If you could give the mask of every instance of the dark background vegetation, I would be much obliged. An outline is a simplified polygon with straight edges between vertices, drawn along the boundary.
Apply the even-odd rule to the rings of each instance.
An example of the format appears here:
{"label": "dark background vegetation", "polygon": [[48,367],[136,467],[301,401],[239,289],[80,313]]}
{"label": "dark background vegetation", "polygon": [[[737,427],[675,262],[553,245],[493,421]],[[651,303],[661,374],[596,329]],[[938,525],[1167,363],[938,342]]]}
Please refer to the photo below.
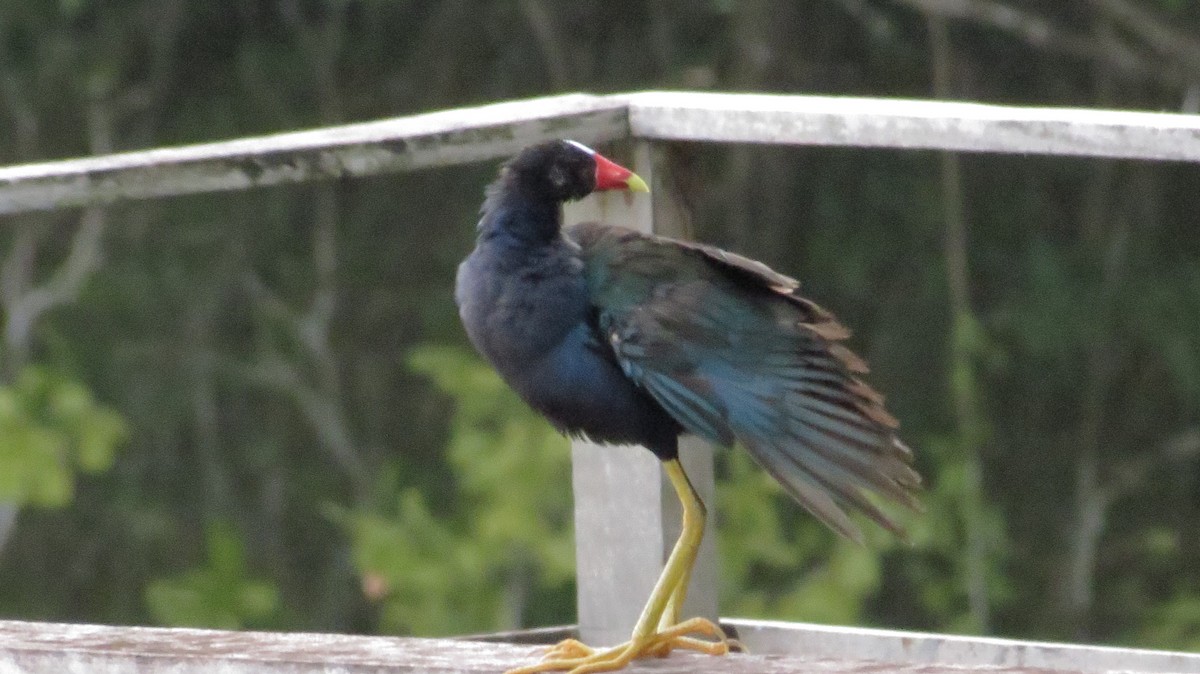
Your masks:
{"label": "dark background vegetation", "polygon": [[[567,445],[517,403],[467,349],[450,297],[455,264],[470,249],[481,190],[496,168],[491,164],[328,184],[217,194],[5,218],[0,239],[0,615],[13,618],[420,634],[465,633],[574,619]],[[1123,161],[843,149],[697,146],[697,237],[757,257],[802,280],[809,294],[857,329],[854,346],[869,358],[929,482],[928,515],[909,518],[914,544],[904,547],[875,530],[866,549],[839,542],[791,504],[738,452],[721,456],[722,613],[1200,650],[1200,170],[1194,166]],[[11,0],[0,4],[0,165],[218,139],[560,92],[665,88],[951,98],[1015,104],[1195,111],[1200,107],[1200,4],[1178,0],[808,0],[796,2],[305,1]]]}

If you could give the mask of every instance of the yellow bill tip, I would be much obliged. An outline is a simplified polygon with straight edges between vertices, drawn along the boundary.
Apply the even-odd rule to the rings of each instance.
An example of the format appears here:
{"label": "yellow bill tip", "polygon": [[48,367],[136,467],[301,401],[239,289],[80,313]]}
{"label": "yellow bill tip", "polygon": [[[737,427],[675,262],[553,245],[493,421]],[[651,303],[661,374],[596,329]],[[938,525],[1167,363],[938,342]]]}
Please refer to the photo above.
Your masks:
{"label": "yellow bill tip", "polygon": [[649,186],[647,184],[642,178],[635,173],[631,173],[625,183],[628,190],[632,192],[641,192],[646,193],[650,192]]}

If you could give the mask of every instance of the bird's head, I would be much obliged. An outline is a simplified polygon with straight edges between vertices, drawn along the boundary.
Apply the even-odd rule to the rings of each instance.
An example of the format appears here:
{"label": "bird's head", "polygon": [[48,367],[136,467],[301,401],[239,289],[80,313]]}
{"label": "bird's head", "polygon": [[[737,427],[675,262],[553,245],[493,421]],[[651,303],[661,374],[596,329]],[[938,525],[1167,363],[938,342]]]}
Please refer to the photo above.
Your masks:
{"label": "bird's head", "polygon": [[504,169],[508,178],[522,191],[540,198],[558,202],[583,198],[594,191],[620,189],[641,192],[649,192],[646,182],[631,171],[608,159],[587,146],[572,140],[555,140],[528,147],[507,163]]}

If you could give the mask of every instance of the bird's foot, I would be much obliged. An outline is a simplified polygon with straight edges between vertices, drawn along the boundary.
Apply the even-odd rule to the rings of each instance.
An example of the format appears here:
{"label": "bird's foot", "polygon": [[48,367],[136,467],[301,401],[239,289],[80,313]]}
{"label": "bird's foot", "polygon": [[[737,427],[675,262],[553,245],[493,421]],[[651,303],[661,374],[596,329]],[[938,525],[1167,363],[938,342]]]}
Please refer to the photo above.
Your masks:
{"label": "bird's foot", "polygon": [[542,660],[563,660],[583,658],[595,654],[596,650],[580,641],[572,638],[568,638],[549,648],[548,648]]}
{"label": "bird's foot", "polygon": [[711,621],[701,618],[692,618],[664,630],[639,637],[635,636],[631,641],[609,649],[601,650],[594,649],[574,639],[568,639],[550,648],[542,662],[529,666],[511,670],[505,674],[536,674],[549,671],[567,671],[571,674],[587,674],[617,670],[626,666],[635,659],[650,657],[665,657],[673,650],[680,649],[697,651],[711,655],[724,655],[732,651],[744,650],[738,642],[726,638],[722,630]]}

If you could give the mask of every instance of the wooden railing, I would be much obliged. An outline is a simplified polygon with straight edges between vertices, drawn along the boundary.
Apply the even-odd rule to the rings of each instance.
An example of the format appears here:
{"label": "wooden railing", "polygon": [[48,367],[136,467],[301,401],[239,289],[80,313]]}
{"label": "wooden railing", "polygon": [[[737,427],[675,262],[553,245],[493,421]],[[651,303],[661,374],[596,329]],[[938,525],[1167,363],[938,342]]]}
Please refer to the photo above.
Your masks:
{"label": "wooden railing", "polygon": [[822,145],[1064,155],[1200,162],[1200,117],[1192,115],[1076,109],[1028,108],[934,101],[681,92],[648,92],[606,96],[573,94],[222,142],[0,168],[0,214],[328,179],[362,176],[504,158],[530,143],[561,136],[595,144],[623,138],[643,140]]}
{"label": "wooden railing", "polygon": [[[310,181],[341,179],[498,159],[538,141],[565,136],[591,144],[627,139],[634,143],[634,168],[652,185],[651,197],[630,200],[621,195],[596,196],[569,209],[569,218],[600,217],[650,231],[680,235],[687,215],[671,181],[673,141],[845,146],[1063,155],[1200,162],[1200,117],[1176,114],[996,106],[954,102],[706,93],[646,92],[606,96],[572,94],[230,141],[0,168],[0,215]],[[678,531],[678,507],[651,454],[638,448],[602,448],[576,442],[573,451],[576,510],[577,551],[580,633],[595,643],[615,642],[627,635]],[[217,661],[259,662],[245,671],[305,671],[303,663],[375,672],[375,661],[341,657],[348,650],[377,648],[378,639],[312,636],[314,648],[305,652],[302,637],[189,631],[170,632],[127,628],[83,628],[0,622],[0,671],[69,671],[66,653],[87,652],[88,671],[129,671],[95,668],[107,656],[126,663],[155,652],[169,662],[173,642],[189,671],[225,671]],[[989,664],[1074,668],[1200,672],[1200,656],[969,639],[945,665]],[[875,657],[913,662],[938,662],[940,650],[931,645],[941,637],[742,623],[745,641],[777,652],[789,643],[811,656]],[[717,618],[715,553],[709,536],[694,576],[687,612]],[[683,458],[703,498],[712,502],[712,451],[696,443],[686,443]],[[267,643],[294,654],[296,668],[264,664],[251,657]],[[393,671],[428,671],[437,660],[399,647],[387,656],[428,664]],[[1067,653],[1071,658],[1044,664],[1013,653]],[[444,671],[484,671],[500,662],[484,658],[486,664]],[[898,650],[887,644],[929,644]],[[56,663],[52,670],[21,663]],[[91,648],[100,634],[108,645]],[[193,640],[222,647],[187,645]],[[679,671],[701,671],[691,664]],[[849,671],[823,666],[820,671]]]}
{"label": "wooden railing", "polygon": [[[177,629],[0,621],[0,673],[13,674],[316,674],[494,673],[536,661],[542,648],[494,641],[373,637],[347,635]],[[1123,672],[1200,672],[1200,657],[1181,653],[969,638],[930,634],[776,623],[735,623],[743,636],[757,640],[759,653],[721,658],[677,652],[667,660],[651,663],[657,674],[879,674],[963,674],[975,669],[992,674],[1091,674]]]}

